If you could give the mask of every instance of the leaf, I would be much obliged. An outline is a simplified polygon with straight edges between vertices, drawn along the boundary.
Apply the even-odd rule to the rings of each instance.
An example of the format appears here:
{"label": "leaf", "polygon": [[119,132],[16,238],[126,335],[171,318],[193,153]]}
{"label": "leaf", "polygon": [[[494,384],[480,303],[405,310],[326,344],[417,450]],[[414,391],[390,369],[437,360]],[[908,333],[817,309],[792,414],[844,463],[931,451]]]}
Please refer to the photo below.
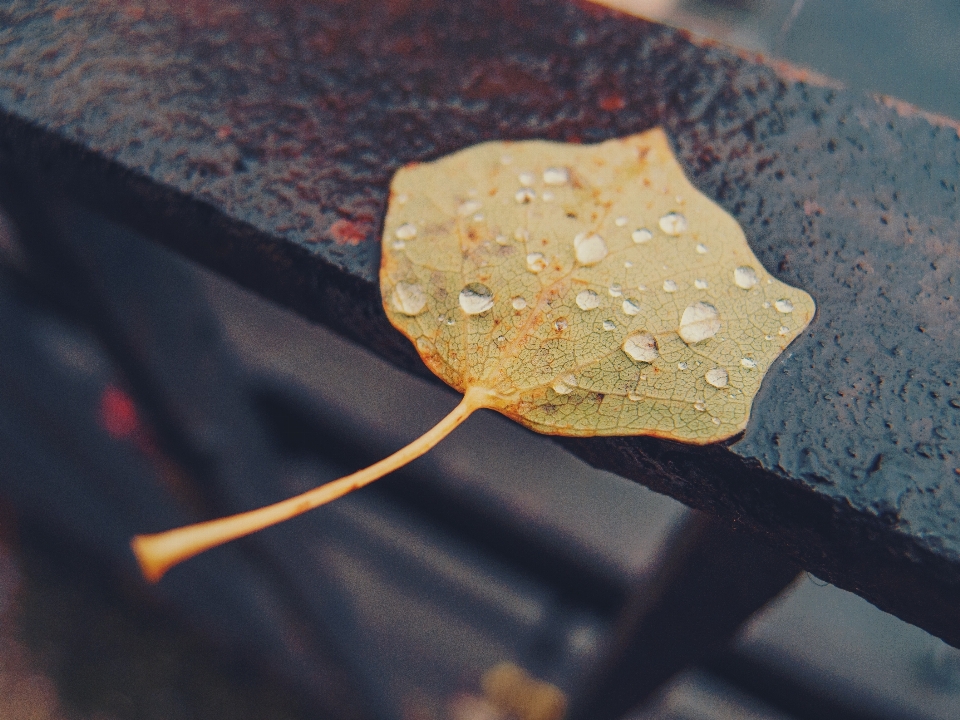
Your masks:
{"label": "leaf", "polygon": [[701,445],[727,439],[746,427],[753,398],[773,361],[812,319],[816,307],[810,296],[771,277],[752,253],[736,221],[693,187],[683,174],[661,129],[656,130],[587,147],[539,141],[484,143],[433,162],[405,167],[394,176],[385,226],[380,279],[384,307],[393,325],[413,341],[430,370],[465,395],[456,409],[423,436],[373,466],[263,509],[135,539],[130,543],[146,577],[156,582],[169,567],[202,551],[302,513],[363,486],[424,454],[478,408],[492,408],[539,432],[575,436],[646,434]]}
{"label": "leaf", "polygon": [[578,436],[647,434],[701,445],[726,439],[745,428],[753,399],[770,364],[812,319],[815,309],[812,297],[773,278],[753,255],[737,222],[686,180],[663,132],[658,129],[588,147],[539,141],[485,143],[426,164],[408,166],[395,174],[385,226],[381,282],[385,308],[393,325],[410,338],[431,370],[457,390],[484,389],[484,403],[538,432]]}

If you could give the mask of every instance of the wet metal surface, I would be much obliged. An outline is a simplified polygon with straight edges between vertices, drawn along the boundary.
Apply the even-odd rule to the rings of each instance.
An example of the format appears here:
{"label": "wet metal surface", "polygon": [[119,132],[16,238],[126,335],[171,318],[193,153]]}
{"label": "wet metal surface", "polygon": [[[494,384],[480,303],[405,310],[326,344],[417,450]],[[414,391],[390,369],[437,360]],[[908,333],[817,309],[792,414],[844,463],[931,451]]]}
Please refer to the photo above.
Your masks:
{"label": "wet metal surface", "polygon": [[772,66],[686,39],[681,33],[591,6],[550,2],[328,3],[101,3],[92,1],[71,4],[21,3],[0,11],[0,152],[9,159],[38,161],[73,191],[207,264],[371,347],[403,367],[417,368],[419,360],[383,318],[376,281],[379,234],[390,176],[403,163],[428,160],[483,140],[538,138],[593,142],[663,125],[694,183],[738,218],[754,251],[771,273],[813,295],[819,311],[811,326],[769,372],[745,436],[728,447],[690,448],[645,438],[565,441],[578,455],[762,534],[816,573],[949,640],[960,644],[960,382],[958,287],[960,280],[960,140],[957,129],[846,91],[793,82]]}

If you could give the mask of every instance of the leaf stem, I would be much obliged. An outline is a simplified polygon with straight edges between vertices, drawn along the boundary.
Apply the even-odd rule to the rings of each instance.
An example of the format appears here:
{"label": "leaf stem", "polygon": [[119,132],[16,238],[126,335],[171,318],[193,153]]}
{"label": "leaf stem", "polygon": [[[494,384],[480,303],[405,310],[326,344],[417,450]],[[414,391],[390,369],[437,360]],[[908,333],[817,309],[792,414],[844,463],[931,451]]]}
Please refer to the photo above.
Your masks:
{"label": "leaf stem", "polygon": [[352,492],[407,464],[427,452],[457,427],[476,410],[489,404],[490,392],[481,388],[468,388],[463,398],[456,408],[431,429],[408,445],[373,465],[283,501],[251,511],[149,535],[137,535],[130,542],[145,579],[156,583],[171,567],[204,551],[297,516]]}

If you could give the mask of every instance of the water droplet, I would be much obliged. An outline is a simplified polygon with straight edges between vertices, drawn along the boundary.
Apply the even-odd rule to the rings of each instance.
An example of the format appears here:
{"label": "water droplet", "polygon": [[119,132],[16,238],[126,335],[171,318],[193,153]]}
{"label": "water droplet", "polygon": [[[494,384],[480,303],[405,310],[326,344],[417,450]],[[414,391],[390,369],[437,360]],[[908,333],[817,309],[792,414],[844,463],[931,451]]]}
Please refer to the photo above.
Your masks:
{"label": "water droplet", "polygon": [[642,362],[651,363],[659,357],[657,342],[653,335],[646,333],[637,333],[626,338],[622,345],[623,351],[636,362]]}
{"label": "water droplet", "polygon": [[406,248],[406,243],[402,240],[395,240],[392,244],[392,248],[396,250],[402,250]]}
{"label": "water droplet", "polygon": [[561,332],[568,328],[568,321],[564,318],[558,318],[553,324],[555,330]]}
{"label": "water droplet", "polygon": [[756,361],[750,358],[743,357],[740,362],[741,366],[747,369],[756,369],[757,365]]}
{"label": "water droplet", "polygon": [[495,241],[498,245],[502,246],[506,246],[509,244],[509,240],[507,236],[502,234],[495,235]]}
{"label": "water droplet", "polygon": [[686,370],[688,367],[688,363],[684,361],[677,363],[677,368],[680,370]]}
{"label": "water droplet", "polygon": [[598,308],[600,304],[600,298],[598,294],[590,290],[582,290],[576,297],[576,303],[581,310],[588,311]]}
{"label": "water droplet", "polygon": [[640,308],[639,303],[632,299],[624,299],[622,303],[622,310],[626,315],[630,316],[634,316],[640,313]]}
{"label": "water droplet", "polygon": [[411,223],[405,223],[398,227],[395,232],[396,238],[400,240],[410,240],[416,237],[417,233],[417,227]]}
{"label": "water droplet", "polygon": [[628,269],[633,267],[633,262],[632,262],[628,260],[624,262],[624,268]]}
{"label": "water droplet", "polygon": [[705,381],[716,388],[723,388],[727,386],[729,379],[727,371],[722,368],[713,368],[705,373]]}
{"label": "water droplet", "polygon": [[532,186],[535,181],[535,177],[533,173],[527,172],[523,172],[518,175],[518,180],[522,186]]}
{"label": "water droplet", "polygon": [[476,213],[471,219],[475,222],[482,222],[485,216],[481,213]]}
{"label": "water droplet", "polygon": [[708,281],[705,279],[699,278],[695,280],[694,284],[697,289],[707,289],[709,285]]}
{"label": "water droplet", "polygon": [[648,228],[641,228],[633,231],[631,235],[633,242],[639,244],[645,243],[649,241],[653,238],[653,234]]}
{"label": "water droplet", "polygon": [[676,282],[668,279],[664,281],[663,286],[663,290],[668,293],[672,293],[677,291],[678,287]]}
{"label": "water droplet", "polygon": [[774,306],[779,313],[787,314],[793,312],[794,308],[793,303],[788,299],[778,299],[774,304]]}
{"label": "water droplet", "polygon": [[696,411],[702,412],[706,410],[706,406],[704,402],[699,400],[694,403],[694,407]]}
{"label": "water droplet", "polygon": [[467,200],[458,206],[458,214],[464,217],[472,215],[482,208],[482,203],[477,200]]}
{"label": "water droplet", "polygon": [[451,326],[455,325],[455,319],[456,318],[450,317],[446,320],[446,326]]}
{"label": "water droplet", "polygon": [[771,303],[768,301],[766,301],[762,303],[762,307],[765,309],[769,309],[771,307]]}
{"label": "water droplet", "polygon": [[758,284],[758,278],[756,272],[751,266],[739,266],[734,271],[734,281],[737,286],[743,289],[748,290]]}
{"label": "water droplet", "polygon": [[623,216],[621,216],[616,218],[614,222],[617,227],[622,227],[626,225],[629,219]]}
{"label": "water droplet", "polygon": [[516,202],[520,204],[526,204],[532,201],[536,197],[536,193],[532,188],[524,187],[516,192],[515,197]]}
{"label": "water droplet", "polygon": [[672,212],[661,217],[659,221],[659,226],[664,233],[671,236],[677,236],[686,231],[688,227],[687,219],[680,213]]}
{"label": "water droplet", "polygon": [[637,289],[640,291],[645,291],[648,289],[647,286],[641,283],[637,285]]}
{"label": "water droplet", "polygon": [[405,193],[402,193],[396,196],[395,201],[397,204],[402,205],[406,204],[409,200],[409,196]]}
{"label": "water droplet", "polygon": [[542,200],[545,202],[551,202],[555,197],[552,191],[547,190],[542,193]]}
{"label": "water droplet", "polygon": [[606,331],[612,331],[616,329],[616,325],[614,321],[610,320],[605,320],[602,324],[603,329]]}
{"label": "water droplet", "polygon": [[683,341],[688,344],[698,343],[715,336],[721,328],[721,324],[718,311],[713,305],[702,302],[698,302],[687,307],[684,311],[681,318],[678,333]]}
{"label": "water droplet", "polygon": [[522,228],[517,228],[514,232],[513,236],[516,241],[525,243],[529,241],[529,233],[526,229]]}
{"label": "water droplet", "polygon": [[501,335],[496,338],[495,342],[499,345],[506,343],[506,339],[505,336]]}
{"label": "water droplet", "polygon": [[527,302],[524,297],[517,296],[512,299],[512,305],[515,310],[524,310],[527,306]]}
{"label": "water droplet", "polygon": [[608,251],[607,246],[603,238],[598,233],[580,233],[574,239],[574,245],[576,258],[579,263],[586,266],[592,266],[602,261],[607,255]]}
{"label": "water droplet", "polygon": [[423,312],[427,304],[427,296],[420,284],[399,282],[394,288],[392,296],[392,301],[395,309],[402,314],[409,316],[415,316]]}
{"label": "water droplet", "polygon": [[635,391],[629,391],[627,396],[630,401],[637,402],[643,399],[644,396],[640,393]]}
{"label": "water droplet", "polygon": [[721,423],[720,419],[715,417],[712,418],[712,423],[715,425],[719,426]]}
{"label": "water droplet", "polygon": [[552,387],[555,392],[560,395],[566,395],[572,392],[573,388],[565,384],[561,379],[557,379],[553,384]]}
{"label": "water droplet", "polygon": [[707,254],[709,251],[708,247],[702,243],[698,243],[695,248],[696,252],[699,254]]}
{"label": "water droplet", "polygon": [[543,182],[547,185],[552,185],[556,186],[568,184],[569,180],[569,173],[566,168],[552,167],[543,171]]}
{"label": "water droplet", "polygon": [[480,283],[470,283],[462,289],[459,295],[459,303],[462,310],[469,315],[476,315],[481,314],[491,309],[494,305],[493,294],[491,290],[486,286]]}
{"label": "water droplet", "polygon": [[501,156],[500,161],[502,165],[508,165],[512,164],[513,160],[513,157],[505,154]]}
{"label": "water droplet", "polygon": [[781,336],[785,336],[789,334],[790,333],[790,329],[785,326],[780,326],[778,333]]}
{"label": "water droplet", "polygon": [[446,319],[446,315],[442,314],[438,316],[437,320],[438,324],[443,324]]}
{"label": "water droplet", "polygon": [[545,269],[547,264],[544,255],[541,253],[529,253],[526,257],[527,268],[531,272],[538,273]]}
{"label": "water droplet", "polygon": [[618,283],[612,283],[608,289],[608,292],[611,297],[618,297],[622,296],[622,286]]}
{"label": "water droplet", "polygon": [[773,339],[773,336],[769,335],[765,335],[765,340],[769,341]]}

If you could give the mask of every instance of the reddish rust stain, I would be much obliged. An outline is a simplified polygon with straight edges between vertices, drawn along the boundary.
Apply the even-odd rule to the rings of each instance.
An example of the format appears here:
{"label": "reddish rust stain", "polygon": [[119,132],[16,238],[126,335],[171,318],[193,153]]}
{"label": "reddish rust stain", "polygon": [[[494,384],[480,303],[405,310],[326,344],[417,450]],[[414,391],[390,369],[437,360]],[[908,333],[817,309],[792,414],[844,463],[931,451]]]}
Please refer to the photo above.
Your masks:
{"label": "reddish rust stain", "polygon": [[627,103],[625,98],[619,94],[609,94],[600,99],[599,105],[602,110],[609,111],[614,111],[621,110],[626,107]]}
{"label": "reddish rust stain", "polygon": [[336,243],[342,245],[358,245],[366,239],[367,233],[365,226],[347,219],[341,219],[334,222],[330,227],[330,234]]}

